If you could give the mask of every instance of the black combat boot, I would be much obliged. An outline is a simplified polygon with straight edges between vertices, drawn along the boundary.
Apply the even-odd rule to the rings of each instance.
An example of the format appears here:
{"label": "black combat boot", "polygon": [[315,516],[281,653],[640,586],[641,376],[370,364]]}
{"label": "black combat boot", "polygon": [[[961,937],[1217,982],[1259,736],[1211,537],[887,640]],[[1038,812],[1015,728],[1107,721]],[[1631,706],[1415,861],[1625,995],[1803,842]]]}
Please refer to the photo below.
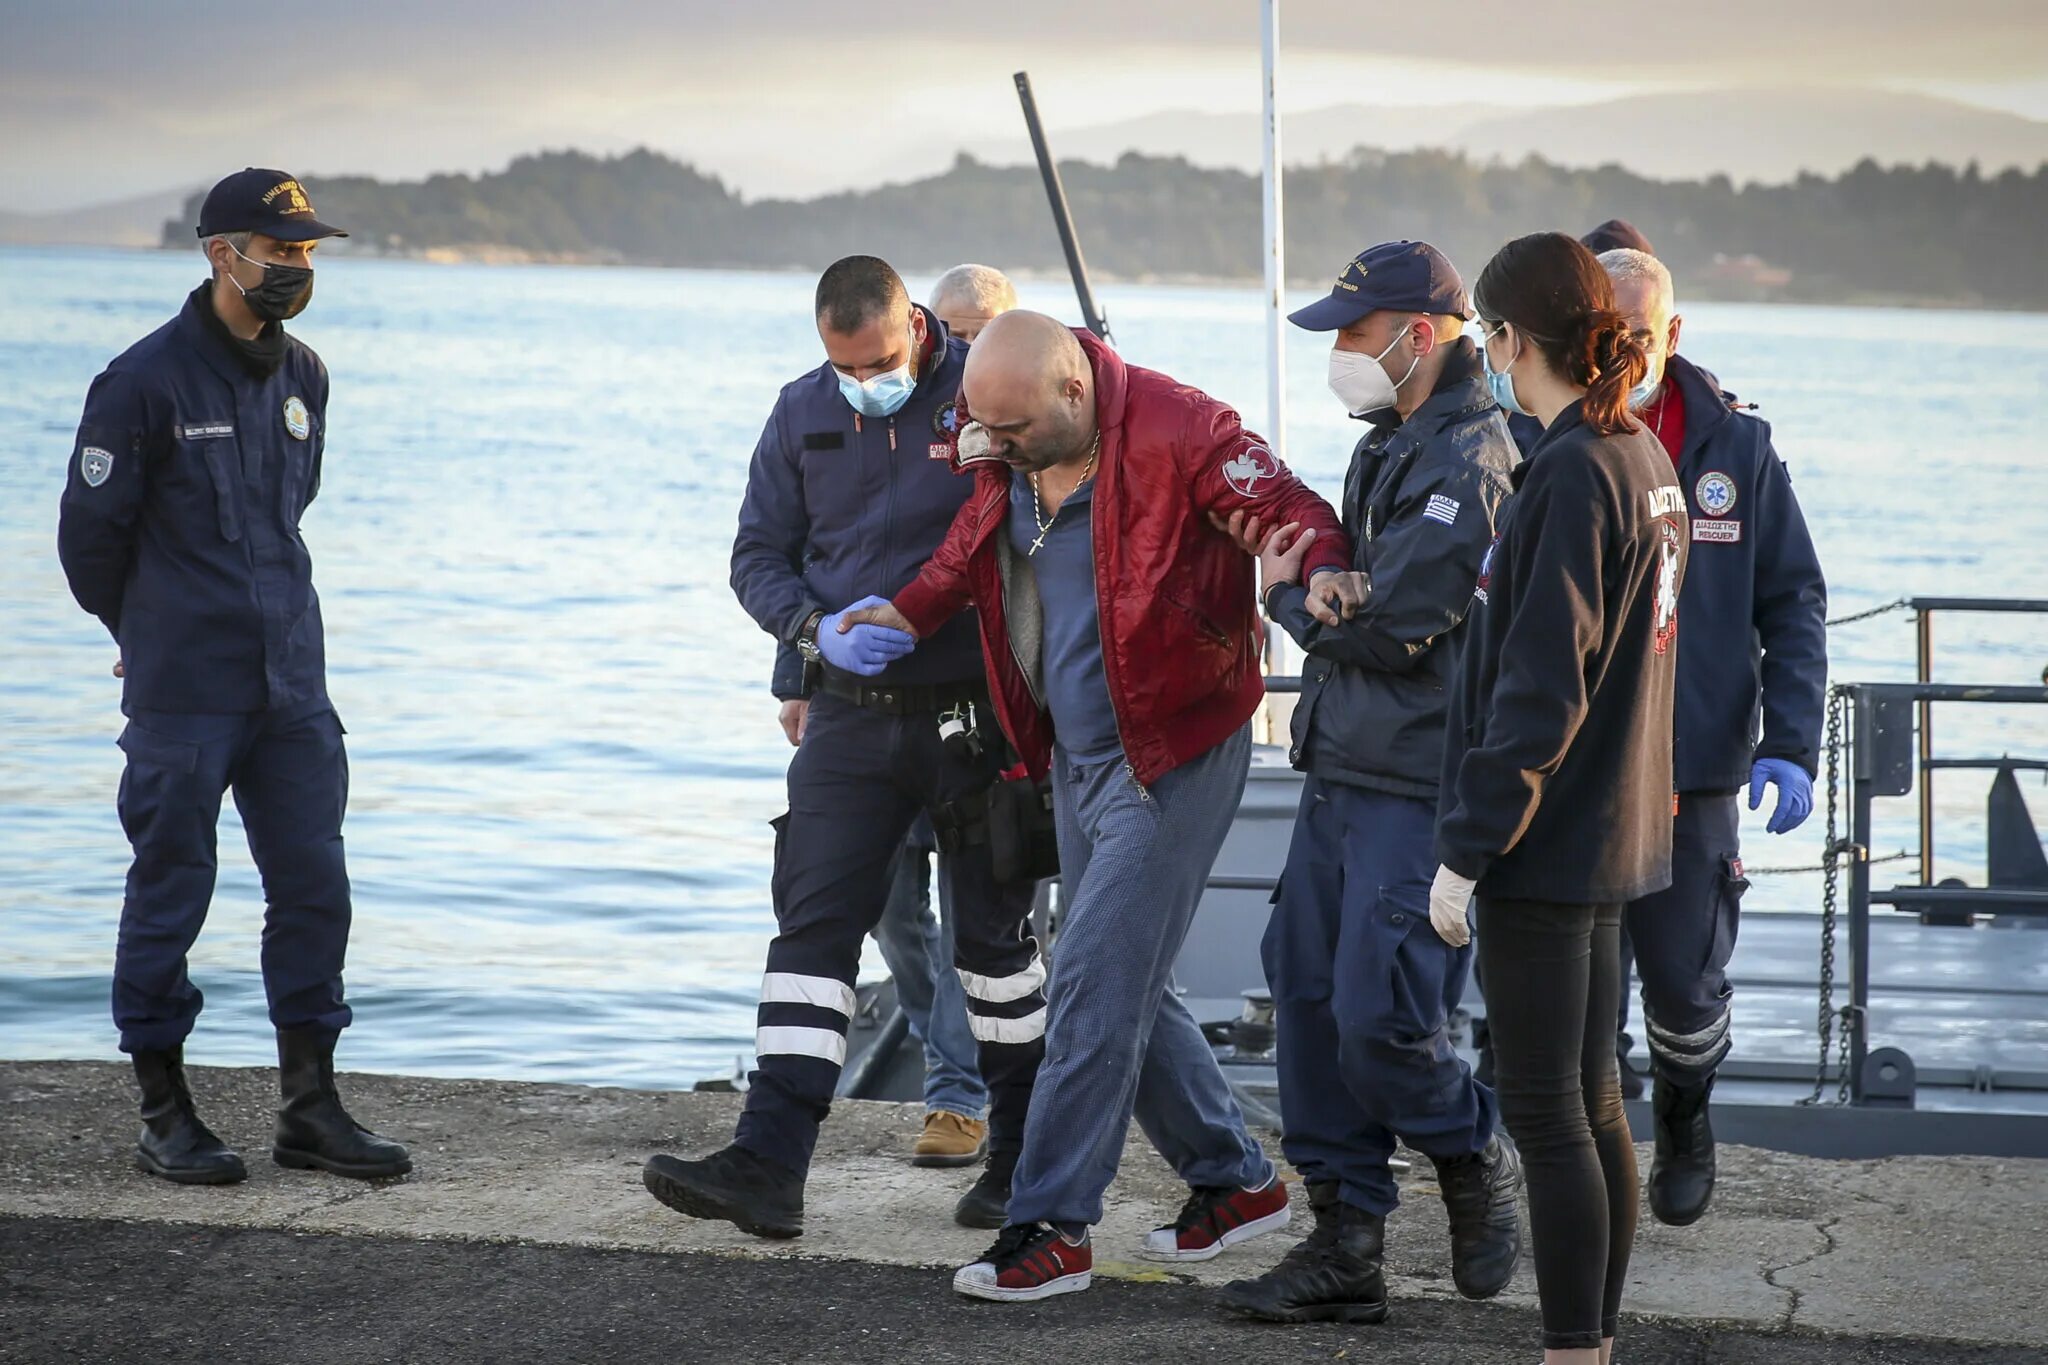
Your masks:
{"label": "black combat boot", "polygon": [[1012,1181],[1019,1151],[991,1150],[985,1167],[974,1185],[958,1201],[955,1212],[955,1222],[964,1227],[994,1230],[1003,1228],[1007,1223],[1006,1213],[1011,1193]]}
{"label": "black combat boot", "polygon": [[403,1145],[370,1132],[357,1124],[343,1108],[336,1089],[333,1060],[337,1034],[318,1028],[277,1031],[282,1103],[276,1125],[273,1158],[280,1167],[317,1169],[352,1178],[396,1177],[412,1170],[409,1153]]}
{"label": "black combat boot", "polygon": [[687,1161],[663,1154],[651,1157],[643,1170],[643,1185],[664,1205],[693,1217],[725,1221],[752,1235],[777,1239],[795,1238],[803,1232],[803,1176],[735,1144],[699,1160]]}
{"label": "black combat boot", "polygon": [[1219,1294],[1224,1305],[1260,1321],[1291,1323],[1322,1321],[1375,1324],[1386,1318],[1387,1305],[1382,1272],[1384,1218],[1341,1202],[1337,1182],[1315,1182],[1307,1186],[1316,1225],[1308,1237],[1289,1251],[1279,1264],[1259,1277],[1230,1282]]}
{"label": "black combat boot", "polygon": [[1498,1294],[1512,1279],[1521,1250],[1519,1212],[1522,1171],[1518,1153],[1504,1133],[1496,1132],[1483,1152],[1465,1157],[1433,1160],[1450,1223],[1453,1280],[1461,1296],[1482,1300]]}
{"label": "black combat boot", "polygon": [[144,1127],[137,1146],[135,1164],[142,1171],[180,1184],[230,1184],[247,1179],[243,1160],[200,1121],[184,1075],[181,1046],[167,1051],[139,1051],[132,1054],[132,1064],[142,1092],[141,1111]]}
{"label": "black combat boot", "polygon": [[1697,1221],[1709,1207],[1716,1176],[1715,1145],[1709,1119],[1708,1104],[1714,1082],[1711,1075],[1702,1086],[1679,1085],[1657,1070],[1653,1072],[1654,1155],[1648,1182],[1648,1201],[1655,1218],[1670,1226],[1687,1226]]}

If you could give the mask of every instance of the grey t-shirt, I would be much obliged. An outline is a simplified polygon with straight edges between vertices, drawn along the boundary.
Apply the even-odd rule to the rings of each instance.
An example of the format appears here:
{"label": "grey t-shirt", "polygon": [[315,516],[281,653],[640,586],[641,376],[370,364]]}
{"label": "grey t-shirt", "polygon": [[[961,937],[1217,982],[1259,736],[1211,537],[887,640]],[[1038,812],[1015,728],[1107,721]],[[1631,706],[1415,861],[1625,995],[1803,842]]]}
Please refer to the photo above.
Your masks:
{"label": "grey t-shirt", "polygon": [[1031,568],[1042,604],[1045,691],[1057,742],[1075,762],[1097,762],[1120,756],[1122,745],[1106,681],[1099,624],[1092,541],[1092,479],[1083,482],[1062,504],[1035,553],[1031,546],[1039,540],[1038,517],[1042,513],[1028,474],[1013,471],[1009,525],[1013,548]]}

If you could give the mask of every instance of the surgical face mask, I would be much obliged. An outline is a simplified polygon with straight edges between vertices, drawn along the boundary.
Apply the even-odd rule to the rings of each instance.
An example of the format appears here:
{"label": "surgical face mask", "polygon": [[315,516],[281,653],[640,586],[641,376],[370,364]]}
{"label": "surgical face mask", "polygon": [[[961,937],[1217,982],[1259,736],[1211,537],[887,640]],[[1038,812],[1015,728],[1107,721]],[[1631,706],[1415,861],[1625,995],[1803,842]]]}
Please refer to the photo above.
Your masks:
{"label": "surgical face mask", "polygon": [[848,404],[863,415],[880,418],[892,415],[904,406],[916,386],[908,362],[896,369],[873,376],[862,382],[842,372],[837,373],[840,389]]}
{"label": "surgical face mask", "polygon": [[228,278],[241,293],[252,314],[264,322],[280,322],[297,316],[309,303],[313,291],[314,271],[309,267],[256,262],[230,244],[230,248],[241,259],[262,269],[264,278],[253,288],[243,288],[230,273]]}
{"label": "surgical face mask", "polygon": [[1482,358],[1490,393],[1504,412],[1520,415],[1532,415],[1517,400],[1510,371],[1514,360],[1509,361],[1508,369],[1497,370],[1493,367],[1485,343],[1505,331],[1505,324],[1501,324],[1495,331],[1485,337],[1481,347]]}
{"label": "surgical face mask", "polygon": [[1334,346],[1329,359],[1328,386],[1351,415],[1358,416],[1396,405],[1399,387],[1413,374],[1419,362],[1419,354],[1412,359],[1408,370],[1398,383],[1388,376],[1380,362],[1398,346],[1407,333],[1403,332],[1376,357]]}
{"label": "surgical face mask", "polygon": [[1650,369],[1643,379],[1629,392],[1628,405],[1631,410],[1639,411],[1648,406],[1656,397],[1660,390],[1663,377],[1664,363],[1661,355],[1653,353],[1650,357]]}

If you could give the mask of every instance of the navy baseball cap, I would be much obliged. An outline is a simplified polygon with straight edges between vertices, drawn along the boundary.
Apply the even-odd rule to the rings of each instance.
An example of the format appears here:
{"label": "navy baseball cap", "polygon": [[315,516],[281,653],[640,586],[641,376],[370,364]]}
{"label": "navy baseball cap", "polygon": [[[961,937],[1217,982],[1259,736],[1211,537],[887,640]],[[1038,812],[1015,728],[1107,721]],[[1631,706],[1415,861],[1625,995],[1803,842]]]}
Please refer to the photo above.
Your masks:
{"label": "navy baseball cap", "polygon": [[1290,314],[1290,321],[1308,331],[1335,331],[1354,324],[1371,311],[1383,309],[1470,318],[1468,295],[1459,275],[1441,252],[1424,242],[1400,241],[1376,245],[1360,253],[1341,271],[1327,297]]}
{"label": "navy baseball cap", "polygon": [[1646,236],[1631,223],[1626,220],[1616,218],[1607,220],[1587,233],[1579,240],[1596,255],[1612,249],[1633,249],[1654,257],[1655,252]]}
{"label": "navy baseball cap", "polygon": [[285,242],[303,242],[349,234],[317,219],[300,181],[275,169],[248,168],[222,179],[209,191],[202,206],[196,235],[203,238],[226,233],[247,231],[260,233]]}

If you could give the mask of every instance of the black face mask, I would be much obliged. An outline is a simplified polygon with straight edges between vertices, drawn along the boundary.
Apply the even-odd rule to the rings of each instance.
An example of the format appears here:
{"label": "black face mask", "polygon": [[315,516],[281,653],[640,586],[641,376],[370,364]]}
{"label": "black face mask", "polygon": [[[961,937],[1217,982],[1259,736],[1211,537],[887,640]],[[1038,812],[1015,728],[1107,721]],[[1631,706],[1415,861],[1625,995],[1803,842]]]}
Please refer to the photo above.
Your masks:
{"label": "black face mask", "polygon": [[259,264],[263,271],[263,279],[253,288],[244,288],[230,275],[230,280],[242,294],[252,314],[264,322],[277,322],[296,317],[308,304],[313,293],[314,273],[313,268],[253,261],[237,250],[236,255],[252,264]]}

